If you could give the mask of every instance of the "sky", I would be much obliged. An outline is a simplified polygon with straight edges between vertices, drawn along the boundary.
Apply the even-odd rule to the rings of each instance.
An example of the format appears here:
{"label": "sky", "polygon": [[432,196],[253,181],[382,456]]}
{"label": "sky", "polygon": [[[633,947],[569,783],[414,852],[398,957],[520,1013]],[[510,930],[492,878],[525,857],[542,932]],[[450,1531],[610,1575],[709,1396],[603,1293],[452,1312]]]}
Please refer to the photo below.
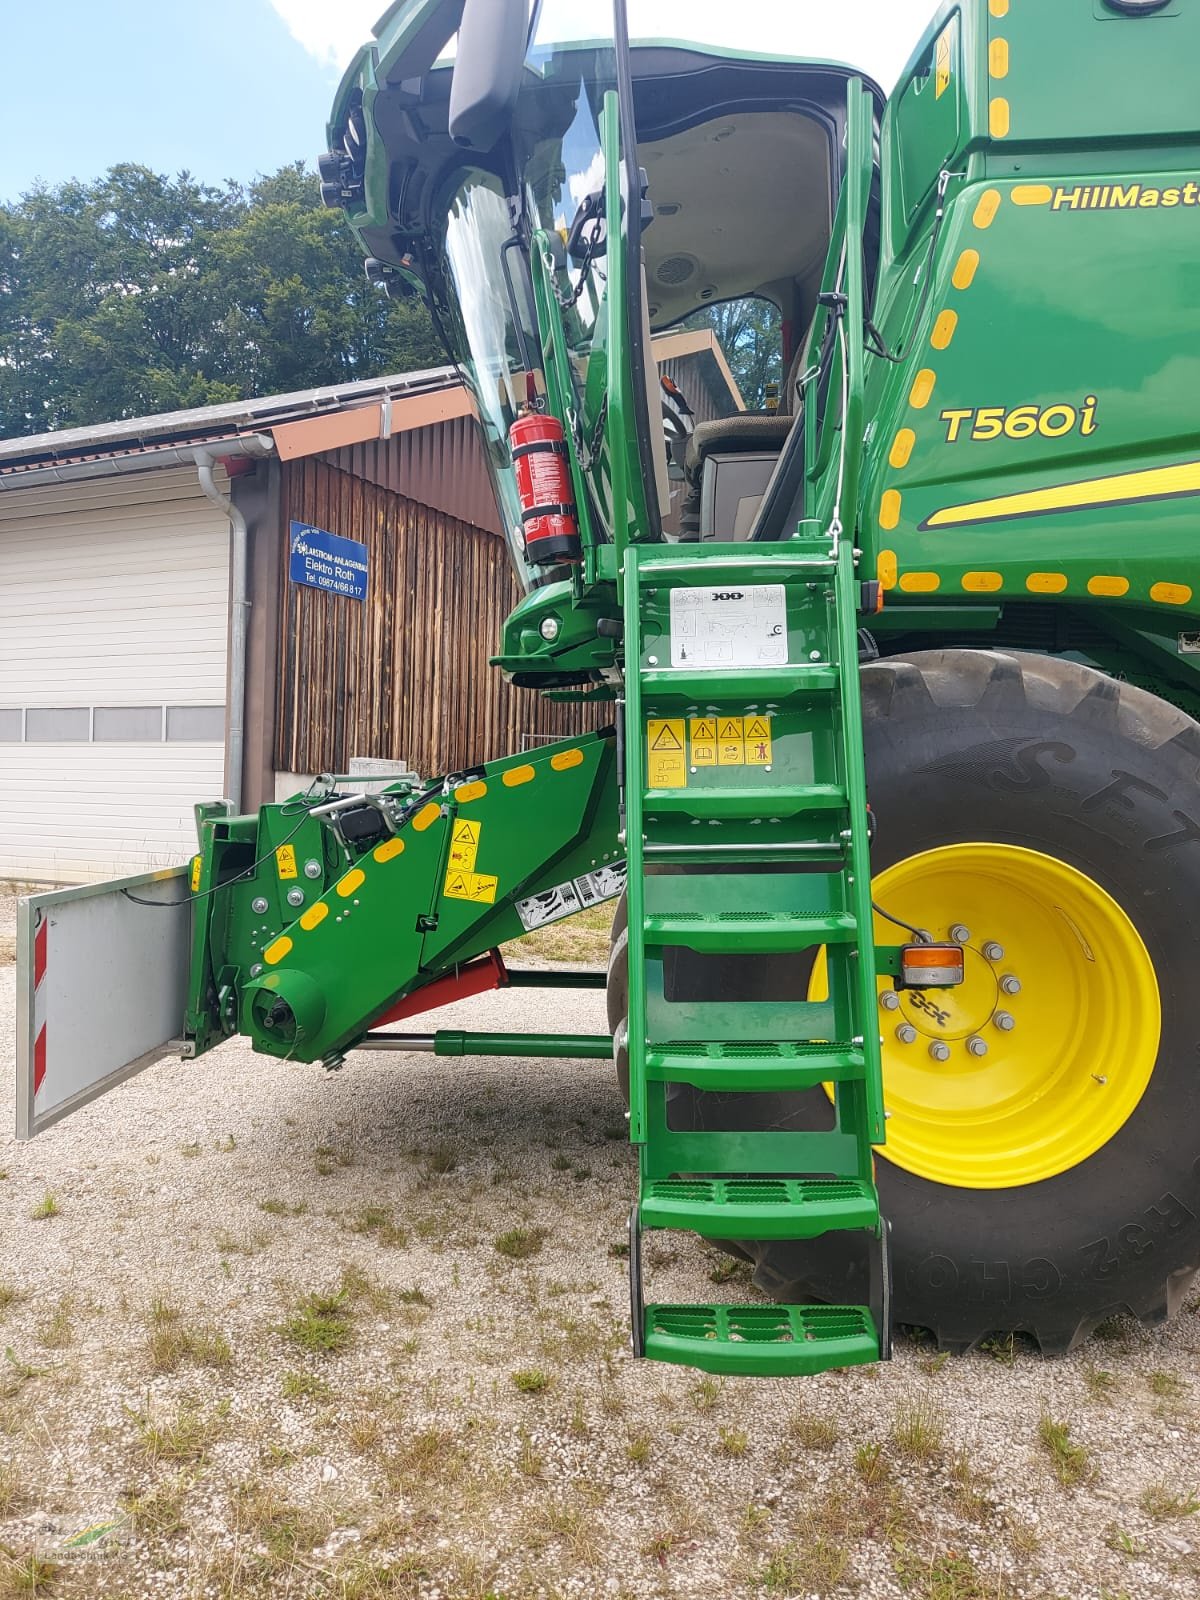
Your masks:
{"label": "sky", "polygon": [[[324,124],[342,68],[369,34],[386,0],[56,0],[21,4],[3,3],[4,49],[0,64],[0,97],[7,136],[0,144],[0,203],[14,200],[38,184],[96,178],[117,161],[136,162],[171,175],[185,169],[204,182],[245,181],[302,157],[312,163],[325,145]],[[629,0],[632,36],[672,36],[748,49],[840,58],[861,66],[889,90],[932,13],[934,0]],[[546,21],[563,19],[562,36],[592,32],[607,10],[605,0],[545,0]]]}

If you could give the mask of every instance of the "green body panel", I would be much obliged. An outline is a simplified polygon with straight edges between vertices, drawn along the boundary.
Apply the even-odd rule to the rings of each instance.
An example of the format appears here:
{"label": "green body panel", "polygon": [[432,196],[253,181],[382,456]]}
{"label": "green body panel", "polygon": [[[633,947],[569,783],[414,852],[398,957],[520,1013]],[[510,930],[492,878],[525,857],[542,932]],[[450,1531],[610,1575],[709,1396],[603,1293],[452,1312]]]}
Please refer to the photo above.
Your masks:
{"label": "green body panel", "polygon": [[[992,16],[986,3],[944,9],[889,104],[882,135],[883,239],[875,319],[900,363],[868,357],[868,415],[872,417],[860,534],[889,590],[888,607],[961,605],[965,597],[1084,608],[1105,632],[1116,614],[1169,645],[1174,677],[1193,675],[1176,650],[1177,633],[1193,627],[1200,603],[1200,452],[1195,399],[1200,381],[1200,291],[1195,245],[1200,219],[1200,106],[1189,65],[1200,50],[1200,12],[1183,5],[1149,18],[1122,17],[1100,0],[1066,0]],[[928,253],[941,171],[950,172],[926,288],[913,289],[915,270]],[[947,38],[950,82],[936,98],[936,41]]]}
{"label": "green body panel", "polygon": [[[395,791],[403,808],[399,825],[352,852],[352,859],[302,799],[263,808],[258,818],[210,819],[202,824],[193,945],[196,952],[187,1031],[198,1053],[235,1029],[249,1035],[256,1049],[297,1061],[336,1059],[398,1001],[525,930],[514,903],[600,872],[614,878],[595,894],[599,900],[619,892],[621,853],[617,843],[613,736],[590,735],[494,762],[421,792]],[[303,905],[289,905],[287,892],[304,894]],[[295,860],[275,853],[295,849]]]}

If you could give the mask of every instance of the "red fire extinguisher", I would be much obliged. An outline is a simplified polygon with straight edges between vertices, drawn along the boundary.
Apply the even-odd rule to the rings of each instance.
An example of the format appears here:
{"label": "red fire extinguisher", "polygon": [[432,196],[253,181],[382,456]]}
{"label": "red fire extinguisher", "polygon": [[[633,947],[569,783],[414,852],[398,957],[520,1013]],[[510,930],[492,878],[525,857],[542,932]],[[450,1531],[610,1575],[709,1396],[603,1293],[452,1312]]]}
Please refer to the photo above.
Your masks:
{"label": "red fire extinguisher", "polygon": [[518,417],[511,425],[509,439],[521,509],[527,558],[535,565],[579,562],[582,558],[577,512],[572,491],[564,428],[557,418],[544,412],[528,412]]}

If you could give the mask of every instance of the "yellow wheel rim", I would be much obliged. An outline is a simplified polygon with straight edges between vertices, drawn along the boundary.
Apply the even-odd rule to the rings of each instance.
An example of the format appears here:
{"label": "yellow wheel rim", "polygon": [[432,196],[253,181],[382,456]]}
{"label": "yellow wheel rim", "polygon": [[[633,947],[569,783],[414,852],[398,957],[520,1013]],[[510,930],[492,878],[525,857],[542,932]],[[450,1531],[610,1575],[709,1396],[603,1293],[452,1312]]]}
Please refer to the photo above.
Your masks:
{"label": "yellow wheel rim", "polygon": [[[881,1155],[906,1171],[944,1184],[968,1188],[1006,1188],[1044,1180],[1073,1168],[1111,1140],[1134,1112],[1152,1075],[1162,1030],[1159,992],[1151,958],[1136,928],[1116,901],[1084,873],[1050,856],[1018,846],[978,843],[938,847],[892,866],[872,883],[875,902],[938,939],[956,938],[965,946],[965,981],[958,989],[894,994],[889,978],[879,983],[887,1141]],[[905,934],[877,916],[875,940],[895,945]]]}

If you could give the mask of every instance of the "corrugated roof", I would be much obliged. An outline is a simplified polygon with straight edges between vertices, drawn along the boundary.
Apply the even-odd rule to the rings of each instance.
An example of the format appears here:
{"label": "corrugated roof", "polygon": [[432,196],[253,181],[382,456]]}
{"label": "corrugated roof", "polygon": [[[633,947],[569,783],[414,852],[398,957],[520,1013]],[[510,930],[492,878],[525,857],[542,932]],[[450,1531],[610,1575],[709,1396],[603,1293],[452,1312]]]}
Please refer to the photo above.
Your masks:
{"label": "corrugated roof", "polygon": [[278,423],[353,408],[380,399],[400,398],[457,387],[460,380],[454,367],[442,367],[399,375],[391,375],[345,384],[111,422],[0,441],[0,474],[15,473],[36,466],[148,451],[169,444],[214,442],[244,431],[258,431]]}

